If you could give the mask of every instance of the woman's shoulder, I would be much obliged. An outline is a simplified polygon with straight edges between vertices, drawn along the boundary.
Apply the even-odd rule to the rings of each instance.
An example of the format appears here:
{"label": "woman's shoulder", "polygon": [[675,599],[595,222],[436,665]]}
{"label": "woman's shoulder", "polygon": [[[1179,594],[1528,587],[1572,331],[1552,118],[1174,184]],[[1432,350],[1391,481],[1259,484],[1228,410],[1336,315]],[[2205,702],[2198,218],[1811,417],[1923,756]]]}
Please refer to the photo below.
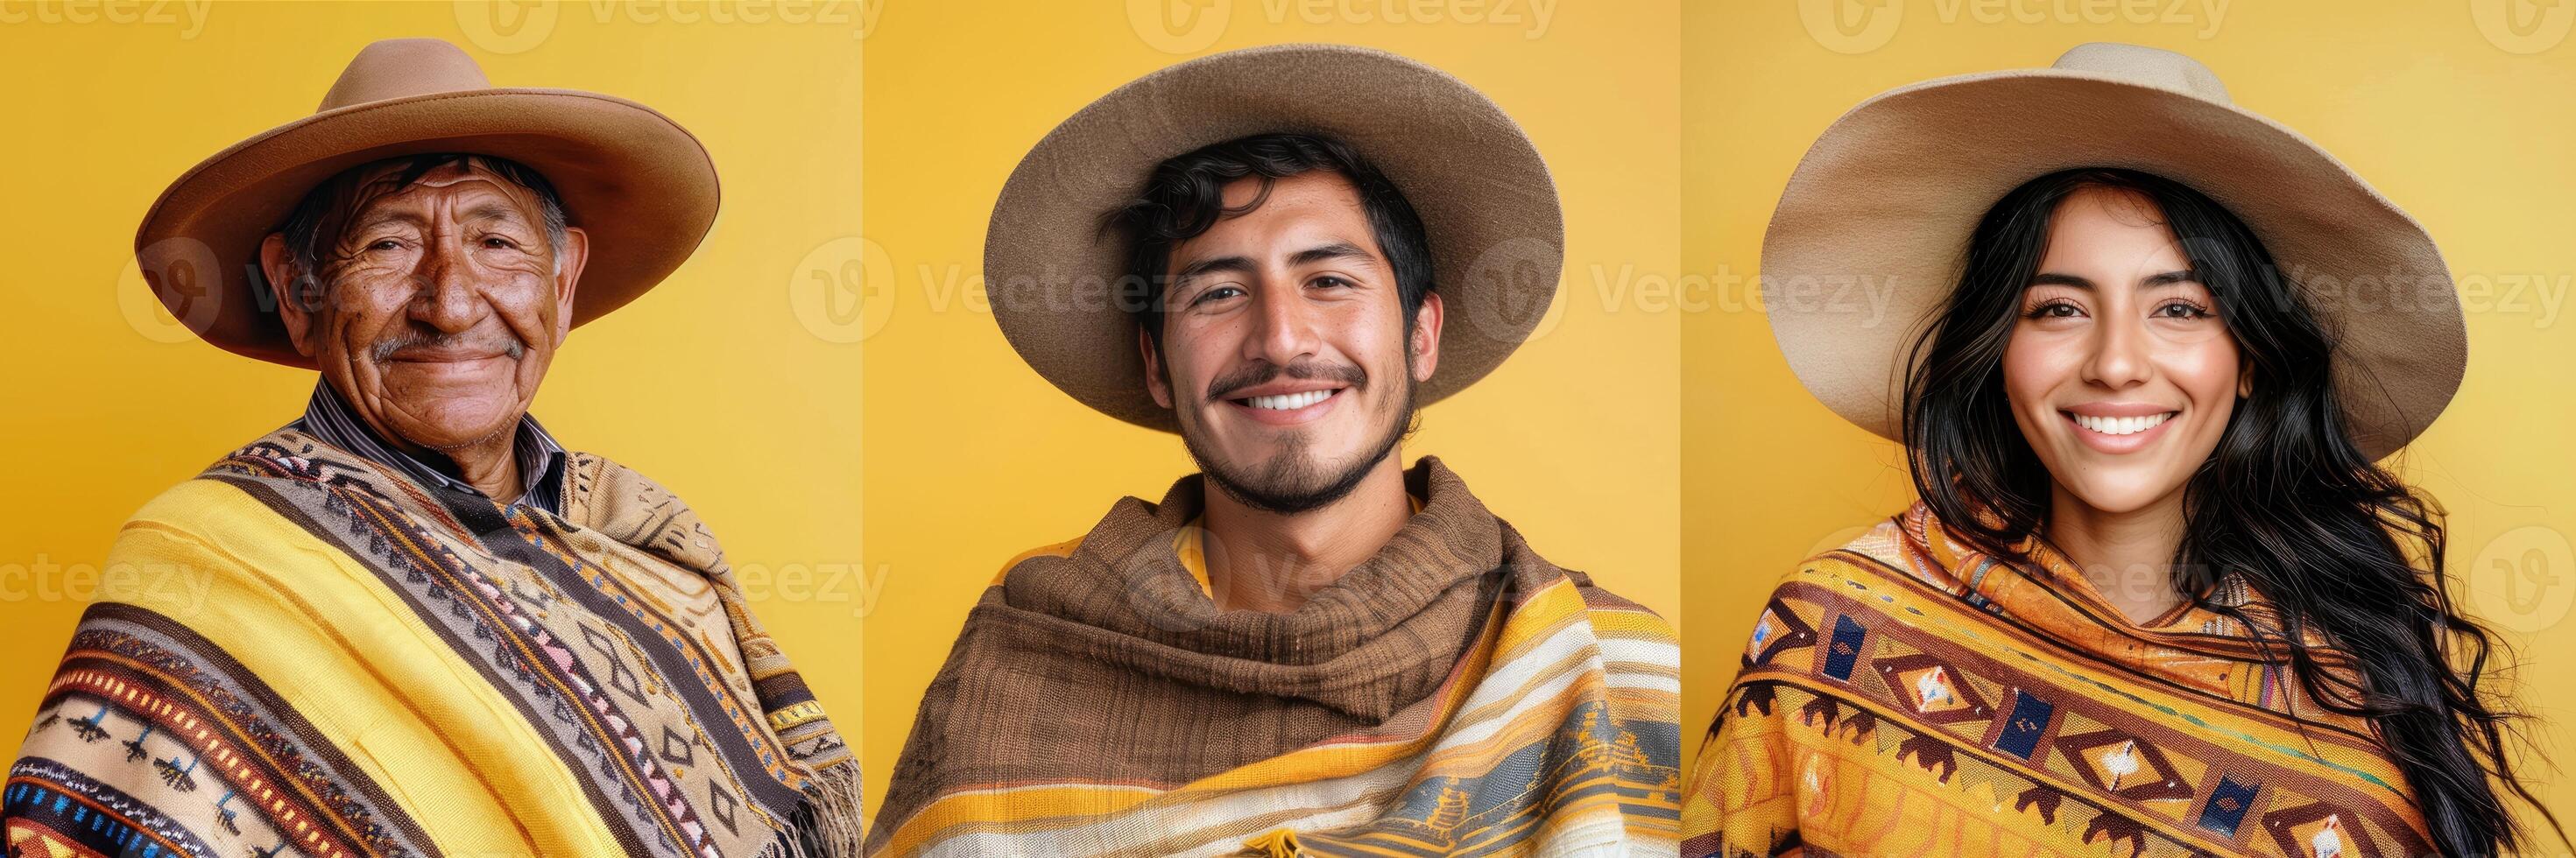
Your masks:
{"label": "woman's shoulder", "polygon": [[1784,587],[1798,581],[1811,580],[1820,572],[1871,579],[1901,576],[1946,589],[1955,585],[1943,563],[1929,549],[1925,531],[1931,520],[1925,507],[1917,501],[1899,512],[1842,529],[1819,540],[1815,549],[1782,576],[1777,585]]}

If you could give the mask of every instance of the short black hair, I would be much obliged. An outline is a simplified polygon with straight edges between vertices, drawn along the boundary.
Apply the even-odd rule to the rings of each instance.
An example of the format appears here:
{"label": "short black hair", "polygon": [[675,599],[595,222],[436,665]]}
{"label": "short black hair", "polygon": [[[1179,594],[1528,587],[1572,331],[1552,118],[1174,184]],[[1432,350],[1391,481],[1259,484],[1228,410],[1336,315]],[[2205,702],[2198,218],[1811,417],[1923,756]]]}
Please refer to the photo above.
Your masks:
{"label": "short black hair", "polygon": [[[1417,213],[1397,187],[1347,143],[1322,134],[1264,133],[1213,144],[1158,163],[1138,195],[1106,215],[1102,227],[1127,243],[1126,268],[1118,290],[1122,306],[1135,315],[1159,352],[1162,340],[1163,304],[1171,248],[1212,228],[1219,220],[1252,212],[1265,202],[1275,180],[1320,170],[1342,174],[1354,187],[1381,250],[1393,271],[1406,332],[1410,332],[1426,296],[1435,290],[1435,275],[1427,234]],[[1242,207],[1224,207],[1221,192],[1228,183],[1249,176],[1259,178],[1260,191]]]}

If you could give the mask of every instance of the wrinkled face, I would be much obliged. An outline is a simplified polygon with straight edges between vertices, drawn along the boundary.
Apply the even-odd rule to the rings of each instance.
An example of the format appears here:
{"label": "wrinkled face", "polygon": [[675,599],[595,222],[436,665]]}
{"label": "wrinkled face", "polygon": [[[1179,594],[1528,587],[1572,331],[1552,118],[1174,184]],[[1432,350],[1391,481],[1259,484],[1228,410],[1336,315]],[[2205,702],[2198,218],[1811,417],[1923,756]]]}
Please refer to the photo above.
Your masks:
{"label": "wrinkled face", "polygon": [[[1370,468],[1390,456],[1411,415],[1413,387],[1435,370],[1441,311],[1437,294],[1427,296],[1409,335],[1393,274],[1352,184],[1339,174],[1316,171],[1276,180],[1260,208],[1220,220],[1205,233],[1174,246],[1169,262],[1161,355],[1140,332],[1150,389],[1158,403],[1174,409],[1183,439],[1203,470],[1233,496],[1259,509],[1294,513],[1330,502],[1347,493]],[[1258,180],[1246,178],[1222,190],[1228,209],[1246,204],[1259,193]]]}
{"label": "wrinkled face", "polygon": [[[312,304],[281,301],[281,315],[300,352],[314,359],[325,377],[372,427],[389,439],[438,450],[469,446],[509,431],[526,411],[571,322],[574,286],[586,257],[586,235],[570,229],[562,248],[549,241],[536,193],[476,164],[443,165],[402,189],[392,187],[400,166],[388,166],[365,178],[323,224]],[[291,283],[294,266],[281,235],[272,234],[262,248],[271,283]]]}
{"label": "wrinkled face", "polygon": [[2004,355],[2004,384],[2018,426],[2058,487],[2098,511],[2131,512],[2175,495],[2216,448],[2238,397],[2250,390],[2250,376],[2241,371],[2237,347],[2218,314],[2210,290],[2196,280],[2188,259],[2152,202],[2127,191],[2093,188],[2072,193],[2054,213],[2044,257],[2026,293]]}

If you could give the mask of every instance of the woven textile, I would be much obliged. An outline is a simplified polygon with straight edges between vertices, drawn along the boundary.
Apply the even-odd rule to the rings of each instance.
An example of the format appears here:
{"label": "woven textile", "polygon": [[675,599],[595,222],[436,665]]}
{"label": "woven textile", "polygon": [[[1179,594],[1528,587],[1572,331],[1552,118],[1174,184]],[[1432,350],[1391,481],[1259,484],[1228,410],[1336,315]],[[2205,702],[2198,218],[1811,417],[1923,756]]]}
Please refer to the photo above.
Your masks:
{"label": "woven textile", "polygon": [[785,657],[749,615],[721,551],[686,504],[642,476],[591,454],[569,453],[560,485],[563,515],[422,484],[296,431],[281,429],[150,502],[123,528],[107,565],[141,574],[136,598],[93,605],[78,628],[8,778],[1,811],[10,855],[347,856],[519,855],[794,856],[857,845],[857,765]]}
{"label": "woven textile", "polygon": [[1182,478],[1160,504],[1124,498],[1079,542],[1018,560],[978,603],[923,702],[870,845],[884,855],[1477,855],[1672,854],[1678,822],[1677,650],[1669,626],[1651,613],[1541,559],[1438,461],[1426,458],[1406,476],[1422,507],[1382,550],[1291,613],[1219,612],[1175,551],[1175,535],[1204,508],[1200,478]]}
{"label": "woven textile", "polygon": [[[2365,723],[2324,711],[2238,621],[2190,601],[2155,620],[2133,624],[2105,601],[2062,554],[2036,538],[2017,546],[2029,559],[2009,561],[1977,552],[1945,530],[1920,503],[1843,547],[1807,560],[1781,582],[1762,612],[1694,770],[1685,805],[1685,856],[1770,855],[1796,851],[1847,856],[2248,855],[2323,858],[2432,853],[2403,778]],[[2232,576],[2204,598],[2270,628],[2275,614]],[[2328,667],[2348,671],[2350,663],[2327,651]]]}

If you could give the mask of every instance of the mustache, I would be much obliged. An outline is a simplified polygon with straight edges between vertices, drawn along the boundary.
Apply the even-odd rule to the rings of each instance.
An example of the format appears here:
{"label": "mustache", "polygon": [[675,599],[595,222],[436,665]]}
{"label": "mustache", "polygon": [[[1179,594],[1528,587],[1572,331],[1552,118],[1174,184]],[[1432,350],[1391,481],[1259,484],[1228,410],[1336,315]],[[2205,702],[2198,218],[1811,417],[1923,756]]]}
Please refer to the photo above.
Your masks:
{"label": "mustache", "polygon": [[383,363],[393,360],[395,355],[402,350],[419,347],[443,349],[476,347],[497,344],[505,355],[514,360],[520,359],[526,348],[525,341],[513,335],[505,334],[497,335],[452,334],[412,330],[377,342],[370,349],[370,356],[375,363]]}
{"label": "mustache", "polygon": [[1211,381],[1207,396],[1210,401],[1225,400],[1233,392],[1270,381],[1282,375],[1301,380],[1324,380],[1337,381],[1354,388],[1365,386],[1367,377],[1364,371],[1353,365],[1320,363],[1312,360],[1300,360],[1286,366],[1263,362],[1252,364],[1221,376]]}

